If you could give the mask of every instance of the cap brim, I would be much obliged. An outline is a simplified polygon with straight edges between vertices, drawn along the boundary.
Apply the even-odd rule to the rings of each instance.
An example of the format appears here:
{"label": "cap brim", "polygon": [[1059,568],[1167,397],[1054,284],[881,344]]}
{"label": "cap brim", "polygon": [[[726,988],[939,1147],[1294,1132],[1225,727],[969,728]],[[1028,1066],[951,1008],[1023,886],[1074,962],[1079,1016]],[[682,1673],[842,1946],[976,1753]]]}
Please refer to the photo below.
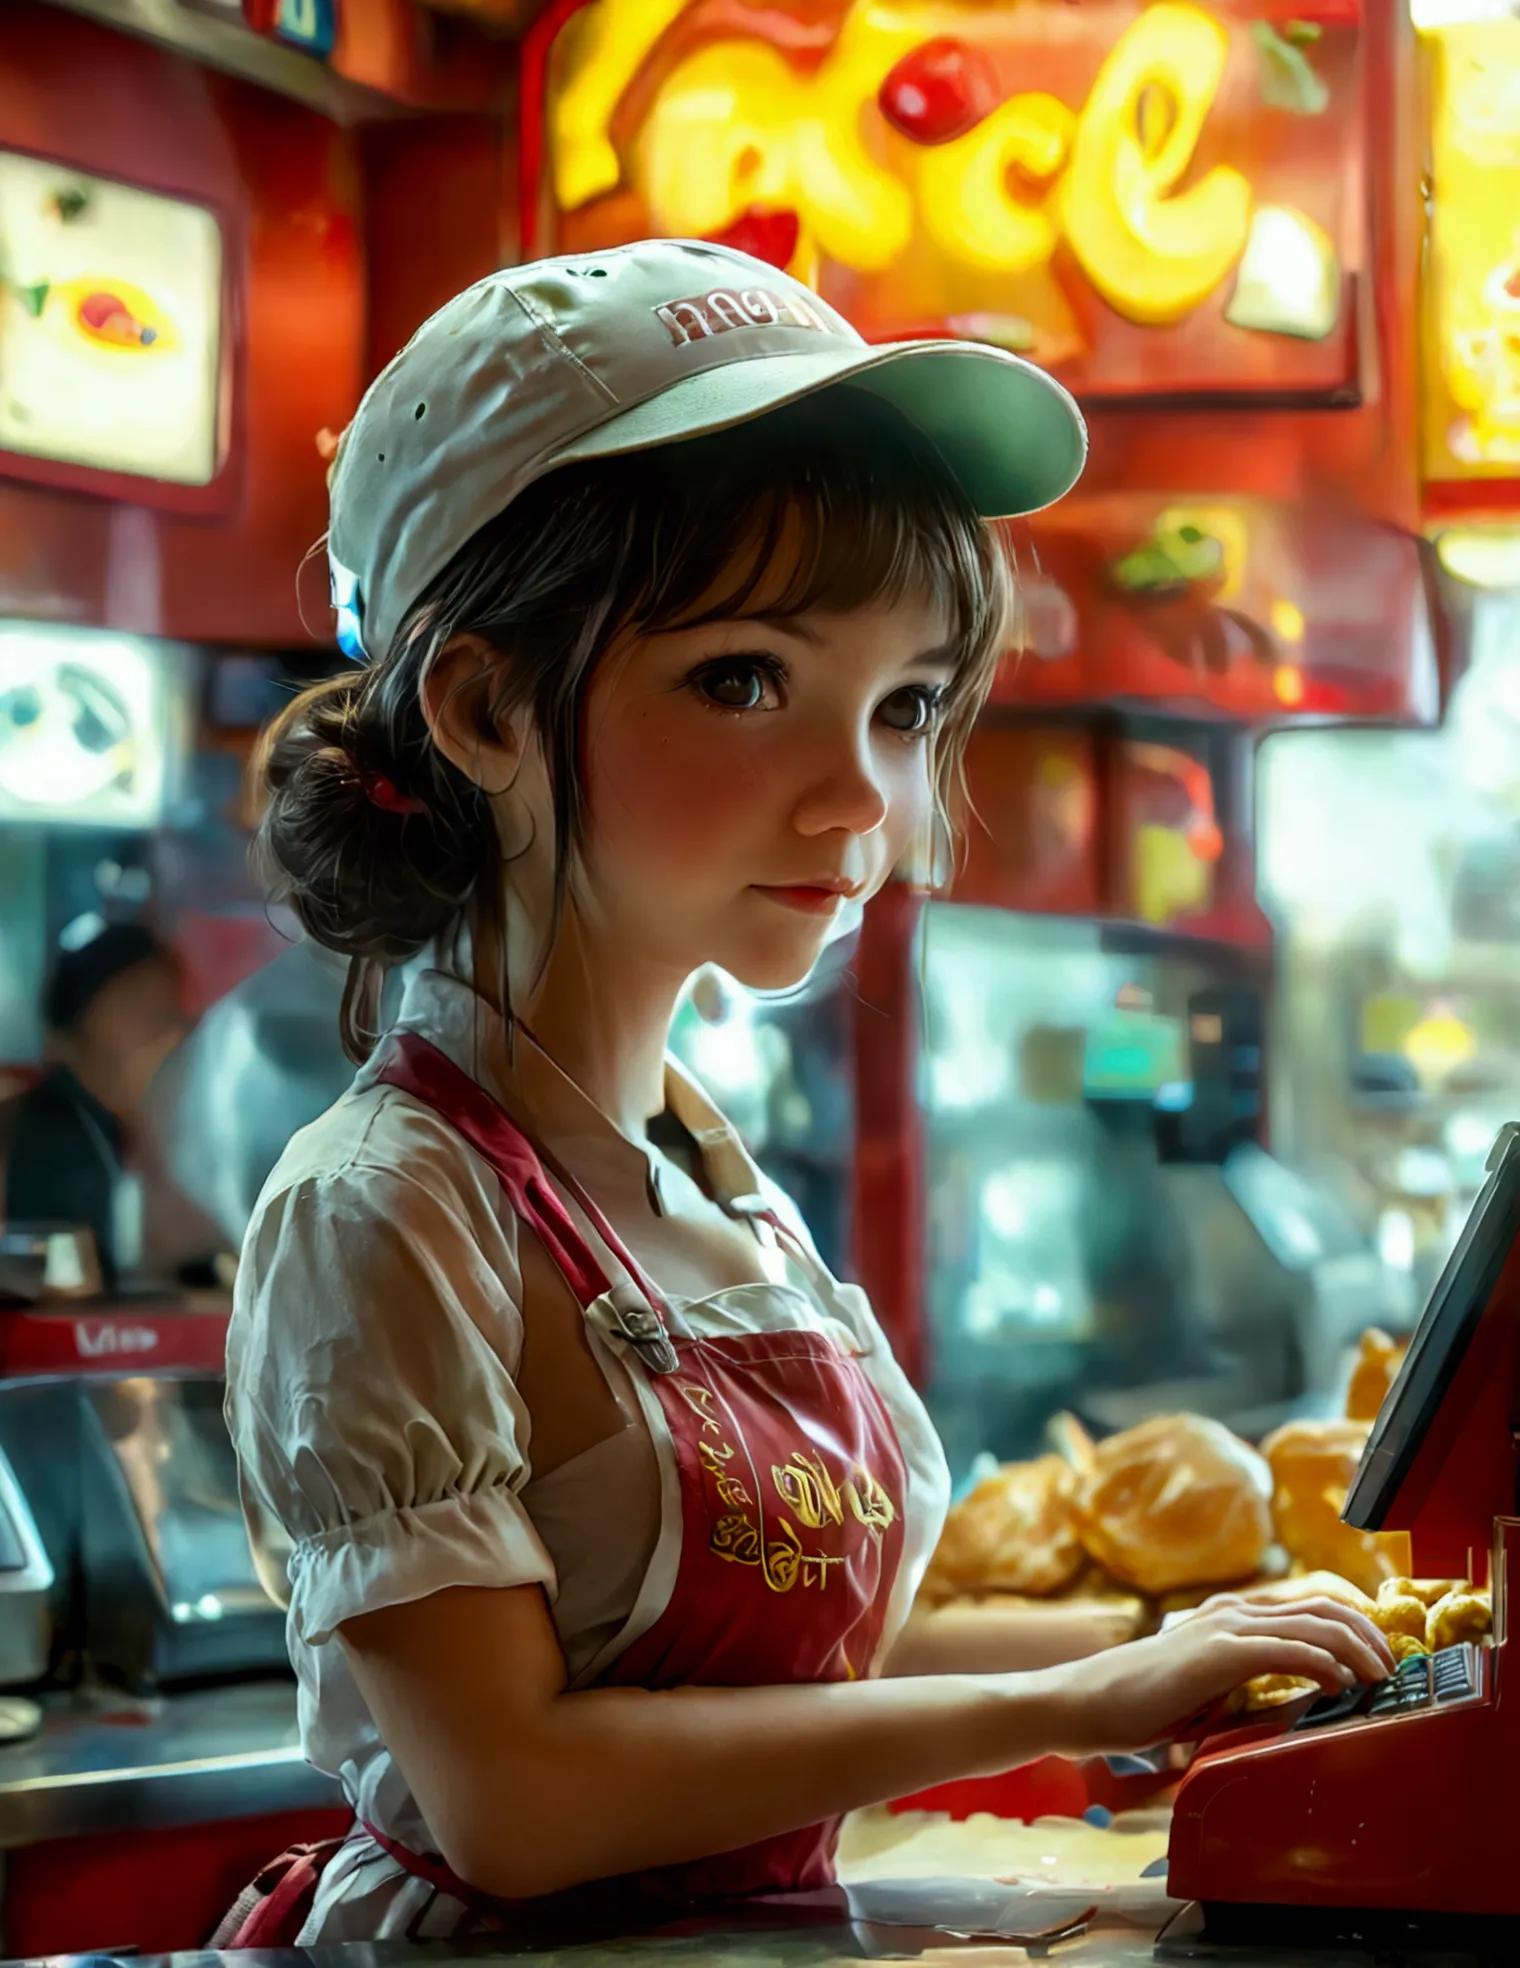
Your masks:
{"label": "cap brim", "polygon": [[1049,375],[1005,350],[967,342],[924,341],[739,359],[689,376],[551,453],[543,467],[649,448],[729,428],[845,381],[891,401],[937,445],[981,516],[992,519],[1041,511],[1068,492],[1081,474],[1087,451],[1086,427],[1073,397]]}

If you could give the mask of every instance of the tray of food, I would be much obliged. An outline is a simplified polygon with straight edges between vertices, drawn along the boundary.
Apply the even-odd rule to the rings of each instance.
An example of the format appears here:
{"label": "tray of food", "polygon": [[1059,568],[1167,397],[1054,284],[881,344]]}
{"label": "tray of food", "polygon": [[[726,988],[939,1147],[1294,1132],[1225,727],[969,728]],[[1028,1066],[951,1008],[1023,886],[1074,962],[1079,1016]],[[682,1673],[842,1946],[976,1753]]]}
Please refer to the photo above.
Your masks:
{"label": "tray of food", "polygon": [[[953,1507],[921,1590],[920,1605],[998,1608],[1008,1637],[1027,1621],[1029,1667],[1084,1654],[1158,1630],[1223,1592],[1284,1601],[1325,1594],[1359,1607],[1386,1633],[1398,1658],[1486,1636],[1492,1620],[1488,1593],[1467,1580],[1415,1578],[1406,1534],[1360,1532],[1339,1517],[1371,1427],[1396,1374],[1403,1349],[1379,1331],[1362,1338],[1341,1417],[1288,1422],[1255,1445],[1201,1414],[1164,1414],[1096,1442],[1070,1415],[1052,1424],[1050,1453],[986,1473]],[[938,1786],[891,1807],[1028,1819],[1051,1815],[1105,1819],[1111,1812],[1158,1801],[1186,1764],[1185,1748],[1151,1757],[1101,1759],[1077,1765],[1053,1757],[1002,1776]],[[1229,1712],[1249,1716],[1302,1697],[1310,1683],[1264,1676],[1236,1692]]]}

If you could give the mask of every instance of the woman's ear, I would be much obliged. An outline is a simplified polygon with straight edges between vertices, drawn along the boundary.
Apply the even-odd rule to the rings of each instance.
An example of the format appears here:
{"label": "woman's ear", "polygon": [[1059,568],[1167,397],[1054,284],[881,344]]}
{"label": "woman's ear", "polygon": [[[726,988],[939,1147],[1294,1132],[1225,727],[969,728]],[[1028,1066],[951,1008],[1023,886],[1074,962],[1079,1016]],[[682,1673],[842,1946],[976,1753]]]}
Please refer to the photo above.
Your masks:
{"label": "woman's ear", "polygon": [[513,784],[523,755],[519,719],[497,707],[502,656],[484,637],[463,633],[450,639],[434,658],[421,683],[421,707],[433,741],[445,758],[490,797],[501,794]]}

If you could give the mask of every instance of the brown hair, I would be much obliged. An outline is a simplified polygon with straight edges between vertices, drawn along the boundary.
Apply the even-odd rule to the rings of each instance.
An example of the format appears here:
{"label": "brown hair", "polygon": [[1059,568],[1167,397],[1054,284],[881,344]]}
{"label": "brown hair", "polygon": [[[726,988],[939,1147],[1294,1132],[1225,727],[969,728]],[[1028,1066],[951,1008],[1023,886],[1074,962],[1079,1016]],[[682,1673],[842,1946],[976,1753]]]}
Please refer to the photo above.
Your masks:
{"label": "brown hair", "polygon": [[[583,833],[581,734],[586,696],[598,659],[619,633],[667,631],[757,613],[784,618],[924,594],[947,611],[959,657],[933,751],[937,804],[946,813],[971,726],[984,701],[1008,632],[1013,586],[1005,552],[931,442],[882,398],[843,385],[728,431],[560,469],[533,484],[473,536],[404,616],[391,647],[367,668],[350,670],[301,694],[269,727],[255,763],[264,808],[255,851],[264,874],[317,942],[352,958],[342,1020],[345,1050],[361,1059],[372,1045],[384,969],[467,924],[478,930],[498,920],[501,847],[487,797],[434,748],[421,706],[419,682],[433,656],[460,633],[483,636],[503,657],[486,720],[528,707],[548,762],[556,828],[555,912]],[[422,811],[393,811],[370,798],[377,776]]]}

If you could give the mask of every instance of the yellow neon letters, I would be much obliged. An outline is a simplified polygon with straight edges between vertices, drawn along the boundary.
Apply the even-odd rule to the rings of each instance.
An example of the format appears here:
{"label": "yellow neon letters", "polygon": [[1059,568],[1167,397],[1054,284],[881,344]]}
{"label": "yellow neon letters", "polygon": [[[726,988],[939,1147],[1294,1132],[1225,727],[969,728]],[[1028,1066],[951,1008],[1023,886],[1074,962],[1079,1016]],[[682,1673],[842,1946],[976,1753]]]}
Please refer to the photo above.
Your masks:
{"label": "yellow neon letters", "polygon": [[[886,130],[876,102],[881,85],[898,60],[938,33],[975,34],[973,9],[854,0],[825,61],[807,74],[760,37],[713,42],[680,62],[654,97],[636,142],[631,171],[654,229],[679,237],[720,234],[750,208],[795,210],[806,250],[867,275],[893,266],[920,232],[954,265],[984,275],[1028,273],[1048,263],[1062,237],[1098,293],[1132,322],[1160,325],[1178,321],[1214,291],[1240,260],[1250,231],[1253,193],[1241,173],[1221,164],[1178,193],[1220,88],[1229,43],[1223,26],[1186,0],[1158,0],[1136,18],[1111,51],[1079,112],[1040,91],[1016,94],[960,139],[916,149]],[[556,191],[562,208],[572,209],[616,187],[619,170],[608,132],[618,99],[686,0],[597,0],[568,29],[551,116]]]}
{"label": "yellow neon letters", "polygon": [[1193,154],[1222,77],[1228,43],[1220,24],[1196,8],[1163,0],[1142,14],[1108,55],[1083,111],[1061,197],[1065,234],[1084,272],[1111,306],[1131,320],[1148,324],[1172,323],[1190,312],[1223,280],[1245,248],[1251,217],[1251,188],[1237,171],[1220,165],[1187,192],[1171,195]]}

